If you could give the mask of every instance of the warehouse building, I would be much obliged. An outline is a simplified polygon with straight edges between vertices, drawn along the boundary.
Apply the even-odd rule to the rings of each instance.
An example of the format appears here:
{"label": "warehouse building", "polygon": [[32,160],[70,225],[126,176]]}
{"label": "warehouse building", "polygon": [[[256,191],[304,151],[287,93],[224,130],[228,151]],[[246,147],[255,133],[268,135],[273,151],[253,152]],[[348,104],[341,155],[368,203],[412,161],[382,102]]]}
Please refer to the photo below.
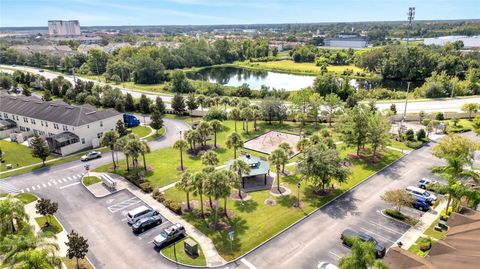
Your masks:
{"label": "warehouse building", "polygon": [[80,29],[80,25],[78,20],[71,20],[67,21],[57,20],[50,20],[52,21],[48,21],[48,31],[50,36],[78,36],[81,34]]}
{"label": "warehouse building", "polygon": [[43,101],[35,97],[15,96],[0,92],[0,122],[3,128],[0,134],[9,135],[11,139],[18,142],[22,142],[32,136],[38,135],[46,139],[51,151],[64,156],[84,149],[98,147],[100,139],[104,132],[115,129],[116,124],[118,120],[122,120],[123,114],[113,109],[98,110],[94,107],[89,105],[76,106],[70,105],[61,101]]}

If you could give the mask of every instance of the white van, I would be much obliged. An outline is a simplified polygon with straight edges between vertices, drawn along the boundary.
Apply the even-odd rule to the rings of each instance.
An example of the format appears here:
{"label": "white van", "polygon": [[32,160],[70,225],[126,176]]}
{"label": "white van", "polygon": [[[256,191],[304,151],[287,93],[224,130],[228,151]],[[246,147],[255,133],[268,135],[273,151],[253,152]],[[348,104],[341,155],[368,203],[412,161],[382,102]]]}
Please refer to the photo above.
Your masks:
{"label": "white van", "polygon": [[141,206],[136,208],[132,210],[127,213],[128,224],[132,225],[140,219],[144,217],[148,217],[160,214],[157,211],[152,208],[143,205]]}
{"label": "white van", "polygon": [[416,196],[418,196],[429,200],[432,202],[436,200],[438,198],[433,194],[432,194],[424,189],[413,186],[408,186],[406,189],[406,191]]}

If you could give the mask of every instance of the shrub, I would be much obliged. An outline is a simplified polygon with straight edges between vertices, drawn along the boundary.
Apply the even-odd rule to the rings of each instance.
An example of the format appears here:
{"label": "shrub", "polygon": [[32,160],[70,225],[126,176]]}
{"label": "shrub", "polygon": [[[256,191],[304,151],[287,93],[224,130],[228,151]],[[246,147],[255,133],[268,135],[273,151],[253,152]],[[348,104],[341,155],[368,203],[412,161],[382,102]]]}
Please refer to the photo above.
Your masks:
{"label": "shrub", "polygon": [[153,198],[159,202],[162,203],[165,201],[164,193],[162,192],[157,188],[158,189],[154,189],[151,195],[152,195],[152,199]]}
{"label": "shrub", "polygon": [[146,181],[144,182],[139,184],[140,189],[145,192],[148,193],[152,192],[153,188],[150,182]]}
{"label": "shrub", "polygon": [[407,147],[409,147],[414,149],[418,149],[422,147],[423,145],[423,141],[407,141],[406,143]]}
{"label": "shrub", "polygon": [[422,128],[418,130],[416,134],[417,140],[420,141],[424,141],[426,137],[426,133],[424,129]]}
{"label": "shrub", "polygon": [[179,215],[181,215],[181,208],[179,204],[177,202],[170,199],[165,199],[163,202],[164,205],[173,212]]}
{"label": "shrub", "polygon": [[413,129],[408,129],[405,134],[406,139],[409,141],[414,141],[415,139],[414,133]]}
{"label": "shrub", "polygon": [[404,214],[397,210],[391,209],[385,209],[383,212],[387,215],[391,217],[404,222],[412,226],[415,226],[418,222],[418,220],[412,218]]}
{"label": "shrub", "polygon": [[440,112],[436,114],[435,119],[439,121],[444,120],[444,114],[441,112]]}
{"label": "shrub", "polygon": [[216,108],[211,108],[206,114],[203,118],[207,121],[215,120],[214,119],[222,121],[226,120],[227,118],[226,112],[220,109]]}
{"label": "shrub", "polygon": [[431,238],[427,237],[422,237],[418,239],[417,244],[420,250],[426,252],[424,251],[428,251],[431,248],[432,244],[432,242]]}

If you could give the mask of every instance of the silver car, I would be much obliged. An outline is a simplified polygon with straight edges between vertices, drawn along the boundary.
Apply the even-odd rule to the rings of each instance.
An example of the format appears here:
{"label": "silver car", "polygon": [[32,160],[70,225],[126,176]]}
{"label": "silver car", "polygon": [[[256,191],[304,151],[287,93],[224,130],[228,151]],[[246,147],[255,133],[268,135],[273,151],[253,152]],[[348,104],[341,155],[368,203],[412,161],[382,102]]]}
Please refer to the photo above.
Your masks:
{"label": "silver car", "polygon": [[85,154],[86,155],[81,156],[81,161],[86,161],[98,158],[102,157],[101,156],[101,152],[97,151],[91,151]]}

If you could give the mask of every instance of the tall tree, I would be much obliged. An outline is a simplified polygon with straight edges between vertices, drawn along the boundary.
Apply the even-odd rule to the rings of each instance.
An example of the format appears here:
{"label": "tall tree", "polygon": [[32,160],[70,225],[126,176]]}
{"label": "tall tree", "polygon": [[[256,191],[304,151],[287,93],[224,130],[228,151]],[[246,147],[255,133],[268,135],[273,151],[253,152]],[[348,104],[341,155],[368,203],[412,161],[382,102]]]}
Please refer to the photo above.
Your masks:
{"label": "tall tree", "polygon": [[188,147],[188,143],[184,140],[182,139],[180,139],[176,141],[173,146],[174,149],[178,149],[180,153],[180,162],[181,166],[180,166],[182,171],[184,171],[183,156],[183,151]]}
{"label": "tall tree", "polygon": [[155,107],[159,113],[163,115],[164,113],[165,115],[165,105],[161,97],[159,96],[157,96],[155,100]]}
{"label": "tall tree", "polygon": [[198,106],[199,106],[194,94],[192,93],[190,93],[186,101],[186,105],[189,111],[190,111],[190,115],[192,115],[192,112],[198,108]]}
{"label": "tall tree", "polygon": [[243,147],[243,141],[241,137],[237,132],[234,132],[228,136],[226,142],[227,147],[229,148],[233,148],[234,150],[234,159],[238,158],[237,157],[237,149]]}
{"label": "tall tree", "polygon": [[461,108],[464,112],[469,114],[469,120],[473,119],[472,118],[472,114],[477,113],[479,108],[479,105],[475,103],[465,103]]}
{"label": "tall tree", "polygon": [[270,153],[269,159],[272,165],[275,166],[276,170],[276,174],[277,188],[280,193],[281,193],[280,188],[280,175],[281,167],[288,161],[288,157],[283,149],[279,148],[277,148]]}
{"label": "tall tree", "polygon": [[150,126],[151,127],[156,130],[156,132],[157,134],[159,129],[160,130],[163,126],[163,122],[162,115],[158,109],[156,107],[152,112],[150,116],[151,119]]}
{"label": "tall tree", "polygon": [[112,157],[112,161],[114,166],[114,170],[116,170],[117,166],[115,159],[115,154],[114,156],[115,148],[115,144],[119,137],[118,133],[114,131],[106,131],[102,136],[100,141],[100,145],[107,147],[111,150]]}
{"label": "tall tree", "polygon": [[50,154],[50,151],[43,138],[40,137],[36,134],[34,138],[31,141],[31,150],[32,156],[36,158],[40,158],[42,161],[42,165],[45,166],[45,161]]}
{"label": "tall tree", "polygon": [[234,174],[237,181],[238,190],[238,194],[241,200],[242,198],[243,200],[241,191],[242,187],[242,183],[243,175],[247,175],[250,171],[251,169],[249,165],[245,162],[242,160],[238,160],[238,159],[233,161],[229,168]]}
{"label": "tall tree", "polygon": [[176,114],[181,114],[185,113],[185,104],[184,99],[181,95],[177,94],[175,94],[172,100],[171,106],[173,110]]}
{"label": "tall tree", "polygon": [[175,185],[178,190],[183,191],[186,193],[187,207],[189,211],[191,209],[190,202],[190,191],[191,193],[194,189],[194,185],[192,183],[192,174],[186,171],[181,174],[179,180]]}
{"label": "tall tree", "polygon": [[151,104],[151,100],[144,94],[142,94],[139,100],[138,107],[139,111],[143,114],[147,114],[150,113]]}
{"label": "tall tree", "polygon": [[88,240],[83,237],[73,230],[67,235],[68,241],[64,243],[66,244],[67,248],[67,257],[70,259],[75,258],[76,260],[76,265],[77,269],[80,269],[79,260],[80,259],[84,259],[86,256],[88,252],[89,244],[88,245]]}
{"label": "tall tree", "polygon": [[342,141],[344,141],[347,145],[351,146],[355,146],[357,149],[357,156],[360,152],[360,148],[366,144],[369,130],[368,123],[371,113],[367,106],[362,105],[358,105],[352,109],[347,110],[345,114],[342,116],[341,121],[338,128],[340,132]]}
{"label": "tall tree", "polygon": [[45,227],[46,227],[50,226],[51,218],[51,217],[58,209],[58,203],[52,201],[48,199],[40,198],[37,202],[35,206],[36,210],[37,213],[45,217],[46,219],[45,223]]}
{"label": "tall tree", "polygon": [[28,221],[28,216],[25,211],[24,204],[18,200],[14,199],[10,196],[7,196],[7,198],[0,201],[0,222],[1,234],[2,238],[8,234],[14,234],[16,231],[16,224]]}
{"label": "tall tree", "polygon": [[409,194],[406,190],[402,189],[396,189],[394,190],[390,190],[384,193],[381,197],[381,199],[387,203],[393,205],[400,213],[403,206],[410,206],[414,201],[414,199],[411,194]]}
{"label": "tall tree", "polygon": [[217,133],[221,131],[223,127],[222,122],[218,120],[213,120],[209,122],[212,130],[214,134],[214,146],[216,149],[217,145]]}
{"label": "tall tree", "polygon": [[325,105],[325,111],[327,115],[327,121],[330,128],[332,125],[332,120],[336,112],[342,105],[342,101],[337,95],[333,93],[334,94],[328,94],[325,98],[324,107]]}
{"label": "tall tree", "polygon": [[206,165],[207,166],[214,166],[218,165],[219,161],[218,156],[216,152],[212,150],[209,150],[205,152],[201,157],[202,164]]}
{"label": "tall tree", "polygon": [[368,125],[368,129],[369,129],[367,141],[371,144],[374,156],[376,155],[378,148],[382,148],[388,145],[390,138],[391,123],[388,119],[384,117],[379,113],[375,113],[369,118]]}
{"label": "tall tree", "polygon": [[144,171],[147,171],[146,159],[145,156],[146,154],[151,152],[151,150],[147,142],[143,140],[141,141],[140,142],[140,153],[142,156],[144,167]]}
{"label": "tall tree", "polygon": [[208,138],[209,137],[212,130],[212,129],[209,123],[205,121],[201,121],[198,125],[196,129],[196,130],[200,135],[202,141],[202,145],[205,146]]}
{"label": "tall tree", "polygon": [[135,109],[135,102],[131,94],[129,93],[127,93],[125,99],[125,107],[126,111],[134,111]]}
{"label": "tall tree", "polygon": [[203,196],[206,177],[205,173],[203,171],[199,171],[192,175],[192,184],[194,188],[194,190],[193,194],[200,197],[200,201],[201,212],[202,218],[206,215],[204,215]]}
{"label": "tall tree", "polygon": [[234,121],[235,131],[236,133],[237,131],[237,121],[240,120],[241,116],[241,113],[239,109],[238,108],[234,108],[232,109],[231,109],[228,115],[229,119],[233,120]]}

